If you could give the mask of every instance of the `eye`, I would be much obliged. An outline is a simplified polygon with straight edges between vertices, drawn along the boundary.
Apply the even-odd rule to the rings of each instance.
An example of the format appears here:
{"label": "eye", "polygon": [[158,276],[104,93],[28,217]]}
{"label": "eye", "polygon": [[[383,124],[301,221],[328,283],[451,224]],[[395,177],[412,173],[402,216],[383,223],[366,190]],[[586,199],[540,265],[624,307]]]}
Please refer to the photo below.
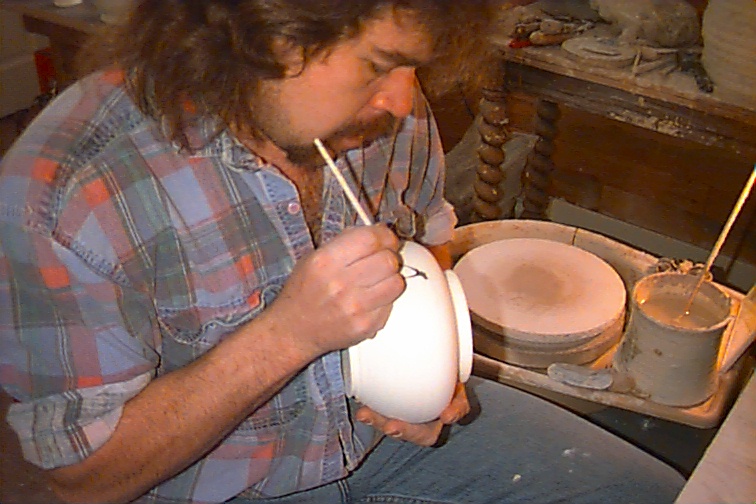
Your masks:
{"label": "eye", "polygon": [[377,76],[382,76],[390,73],[393,67],[370,60],[368,60],[367,62],[371,73]]}

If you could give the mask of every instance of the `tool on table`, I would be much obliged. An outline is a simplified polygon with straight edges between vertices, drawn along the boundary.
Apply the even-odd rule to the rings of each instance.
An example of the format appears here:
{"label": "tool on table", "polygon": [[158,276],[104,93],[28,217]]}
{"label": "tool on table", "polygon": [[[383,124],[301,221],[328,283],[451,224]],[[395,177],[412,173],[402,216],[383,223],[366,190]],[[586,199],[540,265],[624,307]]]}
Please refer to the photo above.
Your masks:
{"label": "tool on table", "polygon": [[703,66],[700,59],[700,55],[697,51],[687,50],[681,50],[677,52],[677,59],[678,65],[683,72],[691,74],[694,78],[697,85],[700,90],[707,93],[713,92],[714,88],[714,84]]}
{"label": "tool on table", "polygon": [[630,66],[636,58],[637,52],[635,48],[628,46],[619,44],[616,38],[584,36],[586,37],[580,37],[572,38],[562,43],[561,47],[567,56],[584,64],[599,68],[624,68]]}
{"label": "tool on table", "polygon": [[596,369],[569,363],[553,363],[547,367],[547,375],[552,379],[558,382],[578,387],[596,390],[607,390],[613,385],[615,370],[611,368]]}
{"label": "tool on table", "polygon": [[636,56],[632,64],[631,71],[632,75],[636,76],[663,69],[666,72],[670,72],[677,67],[677,49],[667,48],[660,48],[641,45],[636,48]]}
{"label": "tool on table", "polygon": [[525,47],[530,45],[541,46],[557,45],[590,29],[595,25],[592,21],[580,20],[567,17],[547,17],[545,18],[518,23],[515,27],[510,47],[517,48]]}

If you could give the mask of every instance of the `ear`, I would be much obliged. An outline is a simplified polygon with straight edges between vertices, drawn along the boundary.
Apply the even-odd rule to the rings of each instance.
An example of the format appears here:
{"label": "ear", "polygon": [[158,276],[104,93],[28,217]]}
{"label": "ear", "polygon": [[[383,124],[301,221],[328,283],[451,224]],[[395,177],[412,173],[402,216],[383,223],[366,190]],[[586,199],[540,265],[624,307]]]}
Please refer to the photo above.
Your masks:
{"label": "ear", "polygon": [[295,44],[289,39],[285,37],[277,37],[273,40],[271,48],[276,60],[285,67],[284,77],[289,78],[299,75],[304,69],[305,64],[304,49],[302,46]]}

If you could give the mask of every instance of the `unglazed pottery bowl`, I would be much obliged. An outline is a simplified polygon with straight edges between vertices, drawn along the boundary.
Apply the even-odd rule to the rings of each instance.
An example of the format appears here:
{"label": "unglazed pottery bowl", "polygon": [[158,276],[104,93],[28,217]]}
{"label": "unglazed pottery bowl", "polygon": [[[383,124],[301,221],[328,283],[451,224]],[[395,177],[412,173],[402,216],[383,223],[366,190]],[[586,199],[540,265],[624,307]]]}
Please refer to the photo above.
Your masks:
{"label": "unglazed pottery bowl", "polygon": [[452,270],[443,271],[429,251],[417,243],[405,242],[400,251],[403,262],[402,274],[406,280],[406,289],[395,302],[386,325],[375,336],[345,350],[344,375],[348,394],[380,414],[412,423],[421,423],[436,419],[452,399],[457,382],[466,382],[471,374],[473,349],[471,324],[465,295],[458,277]]}

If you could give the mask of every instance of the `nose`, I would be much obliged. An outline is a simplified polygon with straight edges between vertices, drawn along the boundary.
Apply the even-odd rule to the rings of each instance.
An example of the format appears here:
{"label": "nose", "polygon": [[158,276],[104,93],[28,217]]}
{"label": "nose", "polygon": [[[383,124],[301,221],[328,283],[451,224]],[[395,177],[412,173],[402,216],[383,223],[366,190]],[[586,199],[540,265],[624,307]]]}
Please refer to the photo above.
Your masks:
{"label": "nose", "polygon": [[410,67],[398,67],[391,70],[382,84],[381,88],[377,91],[371,100],[370,104],[375,108],[387,111],[397,118],[401,119],[406,117],[411,113],[414,104],[415,84],[416,80],[415,69]]}

